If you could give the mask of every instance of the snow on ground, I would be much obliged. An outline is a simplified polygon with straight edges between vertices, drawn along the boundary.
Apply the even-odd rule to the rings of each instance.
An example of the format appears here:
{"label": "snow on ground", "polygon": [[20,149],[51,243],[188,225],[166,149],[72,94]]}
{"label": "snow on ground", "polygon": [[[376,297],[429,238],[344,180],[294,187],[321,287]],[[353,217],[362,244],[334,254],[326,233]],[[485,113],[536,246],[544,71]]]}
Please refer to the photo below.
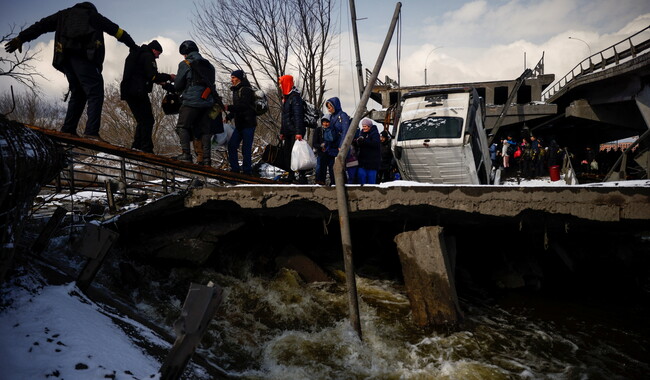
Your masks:
{"label": "snow on ground", "polygon": [[[169,349],[169,344],[142,325],[95,303],[85,297],[73,283],[57,286],[42,286],[42,279],[28,279],[24,276],[12,281],[12,285],[4,287],[0,304],[0,380],[64,379],[69,380],[99,380],[108,378],[118,380],[147,379],[157,379],[161,362],[147,354],[134,340],[133,333],[127,334],[115,321],[137,331],[139,336],[150,344]],[[519,183],[511,179],[500,186],[568,186],[562,180],[553,182],[548,178],[533,180],[523,180]],[[591,187],[650,187],[650,180],[638,180],[577,185]],[[101,191],[88,191],[74,194],[74,202],[102,199],[106,194]],[[395,181],[372,186],[386,187],[397,186],[433,186],[429,184],[409,181]],[[194,373],[200,378],[204,378],[205,374]]]}
{"label": "snow on ground", "polygon": [[170,345],[136,322],[114,314],[89,300],[74,284],[41,287],[36,291],[27,291],[24,287],[7,289],[1,303],[12,302],[0,314],[0,380],[60,379],[73,380],[112,379],[121,380],[144,379],[156,379],[161,363],[148,355],[111,319],[115,318],[138,332],[150,342],[168,350]]}

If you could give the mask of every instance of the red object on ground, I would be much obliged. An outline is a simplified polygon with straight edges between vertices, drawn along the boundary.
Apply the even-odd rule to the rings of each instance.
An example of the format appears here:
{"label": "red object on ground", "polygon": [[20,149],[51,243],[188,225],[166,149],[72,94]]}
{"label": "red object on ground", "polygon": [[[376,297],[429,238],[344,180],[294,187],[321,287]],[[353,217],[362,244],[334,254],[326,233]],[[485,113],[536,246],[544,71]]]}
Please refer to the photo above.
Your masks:
{"label": "red object on ground", "polygon": [[556,181],[560,180],[560,169],[559,165],[554,165],[549,167],[549,170],[551,181]]}

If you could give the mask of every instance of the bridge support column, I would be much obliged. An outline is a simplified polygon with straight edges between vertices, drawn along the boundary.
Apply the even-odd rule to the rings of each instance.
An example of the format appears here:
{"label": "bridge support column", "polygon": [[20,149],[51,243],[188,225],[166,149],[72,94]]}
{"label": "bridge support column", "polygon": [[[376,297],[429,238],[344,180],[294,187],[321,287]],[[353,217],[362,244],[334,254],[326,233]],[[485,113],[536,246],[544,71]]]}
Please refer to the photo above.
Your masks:
{"label": "bridge support column", "polygon": [[459,306],[453,273],[451,256],[455,255],[455,252],[450,252],[447,248],[454,248],[455,244],[446,244],[443,228],[438,226],[427,226],[415,231],[404,232],[396,236],[394,240],[396,244],[402,266],[402,270],[414,321],[419,326],[451,324],[458,322],[463,316]]}
{"label": "bridge support column", "polygon": [[650,85],[645,85],[643,89],[635,96],[635,101],[644,120],[648,129],[650,129]]}

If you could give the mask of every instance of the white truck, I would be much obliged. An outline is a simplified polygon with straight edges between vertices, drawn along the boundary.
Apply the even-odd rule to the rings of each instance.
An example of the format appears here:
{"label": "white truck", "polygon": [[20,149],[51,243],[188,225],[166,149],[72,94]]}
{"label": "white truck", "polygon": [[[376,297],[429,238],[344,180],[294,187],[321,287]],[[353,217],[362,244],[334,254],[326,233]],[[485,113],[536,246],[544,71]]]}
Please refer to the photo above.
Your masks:
{"label": "white truck", "polygon": [[404,95],[402,108],[392,145],[392,149],[402,178],[413,181],[438,184],[490,184],[492,168],[484,125],[484,114],[477,91],[471,87],[428,90],[408,93]]}

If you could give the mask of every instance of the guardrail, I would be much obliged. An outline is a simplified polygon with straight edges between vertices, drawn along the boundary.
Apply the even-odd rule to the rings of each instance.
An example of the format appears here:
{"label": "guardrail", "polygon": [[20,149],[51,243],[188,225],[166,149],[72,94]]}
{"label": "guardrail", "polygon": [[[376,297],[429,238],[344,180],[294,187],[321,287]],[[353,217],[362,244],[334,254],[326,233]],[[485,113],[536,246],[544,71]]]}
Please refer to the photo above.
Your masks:
{"label": "guardrail", "polygon": [[572,81],[582,76],[606,69],[613,65],[615,66],[625,62],[627,58],[634,58],[640,53],[650,48],[650,26],[649,26],[623,40],[592,55],[582,61],[563,77],[557,81],[554,85],[547,88],[542,94],[542,100],[547,101],[561,90]]}
{"label": "guardrail", "polygon": [[[76,151],[72,151],[70,156],[71,158],[68,167],[61,172],[57,179],[46,187],[59,192],[66,188],[72,193],[91,188],[103,188],[108,185],[115,187],[123,196],[150,193],[162,195],[187,187],[194,178],[201,177],[194,174],[152,165],[140,161],[107,154],[94,155]],[[224,185],[221,181],[210,179],[203,177],[204,182],[214,182]]]}

